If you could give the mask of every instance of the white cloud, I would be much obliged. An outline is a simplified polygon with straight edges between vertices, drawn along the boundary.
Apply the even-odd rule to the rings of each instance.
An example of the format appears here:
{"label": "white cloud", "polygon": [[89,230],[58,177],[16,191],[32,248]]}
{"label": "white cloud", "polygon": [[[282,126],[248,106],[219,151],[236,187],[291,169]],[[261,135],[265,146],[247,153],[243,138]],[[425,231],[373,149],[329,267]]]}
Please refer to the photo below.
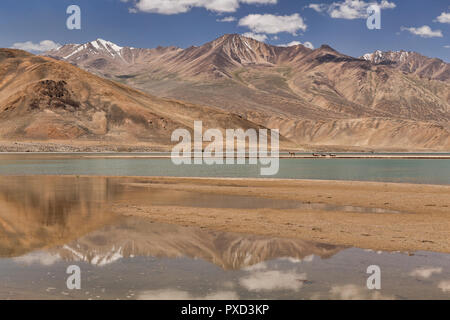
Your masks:
{"label": "white cloud", "polygon": [[253,273],[246,277],[241,278],[239,281],[240,285],[241,285],[250,291],[254,291],[258,292],[263,291],[286,290],[290,290],[297,291],[303,286],[304,281],[306,281],[306,273],[288,272],[282,272],[275,270],[273,271],[258,271]]}
{"label": "white cloud", "polygon": [[247,4],[277,4],[277,0],[240,0],[240,2]]}
{"label": "white cloud", "polygon": [[220,291],[211,293],[205,296],[195,296],[190,293],[189,292],[175,289],[163,289],[159,290],[154,290],[144,291],[138,294],[137,299],[140,300],[238,300],[239,296],[233,291]]}
{"label": "white cloud", "polygon": [[292,42],[285,44],[280,44],[276,46],[283,47],[288,47],[295,46],[303,44],[302,43],[298,41],[292,41]]}
{"label": "white cloud", "polygon": [[232,22],[236,21],[236,18],[232,16],[227,16],[229,17],[225,17],[221,19],[218,19],[215,21],[220,22]]}
{"label": "white cloud", "polygon": [[257,33],[277,34],[282,32],[286,32],[295,35],[300,30],[304,31],[308,28],[303,19],[299,14],[295,14],[283,16],[279,16],[270,14],[251,14],[239,20],[239,26],[245,27],[249,28],[252,32]]}
{"label": "white cloud", "polygon": [[308,6],[307,7],[316,11],[317,12],[325,12],[323,11],[327,10],[327,5],[323,4],[311,4]]}
{"label": "white cloud", "polygon": [[442,12],[440,16],[438,16],[436,20],[441,23],[450,23],[450,13]]}
{"label": "white cloud", "polygon": [[351,284],[339,286],[333,286],[330,291],[331,299],[336,300],[394,300],[394,297],[388,296],[384,296],[378,291],[373,291],[366,289],[368,288],[359,287],[355,285]]}
{"label": "white cloud", "polygon": [[268,267],[266,262],[261,262],[254,265],[243,268],[243,271],[257,271],[266,270]]}
{"label": "white cloud", "polygon": [[61,46],[61,45],[50,40],[45,40],[38,43],[34,43],[30,41],[14,43],[12,47],[14,49],[18,49],[27,51],[42,52],[43,52],[55,49]]}
{"label": "white cloud", "polygon": [[312,43],[307,41],[302,44],[301,42],[297,41],[292,41],[292,42],[285,44],[280,44],[276,46],[283,47],[289,47],[293,46],[302,45],[310,49],[314,49],[314,47]]}
{"label": "white cloud", "polygon": [[46,252],[34,252],[23,256],[15,258],[13,258],[13,261],[19,264],[29,265],[36,264],[40,264],[44,266],[50,266],[60,261],[61,259],[59,255],[57,254],[53,254]]}
{"label": "white cloud", "polygon": [[138,0],[134,8],[139,11],[151,13],[165,14],[169,15],[174,14],[185,13],[196,7],[201,7],[214,12],[235,12],[239,7],[241,3],[248,4],[276,4],[278,0]]}
{"label": "white cloud", "polygon": [[[303,258],[304,263],[305,262],[312,262],[314,259],[314,255],[309,255]],[[310,42],[305,42],[304,46],[305,44],[305,47],[307,43],[308,43]],[[312,49],[314,48],[313,46]],[[312,44],[311,45],[312,47]]]}
{"label": "white cloud", "polygon": [[330,4],[311,4],[307,7],[318,12],[322,12],[326,11],[330,17],[338,19],[347,19],[351,20],[356,19],[364,19],[368,17],[367,10],[371,5],[378,5],[382,9],[392,9],[396,8],[396,4],[392,2],[386,0],[382,0],[381,2],[372,1],[370,2],[366,2],[362,0],[347,0],[339,2],[334,2]]}
{"label": "white cloud", "polygon": [[303,45],[308,48],[310,49],[314,49],[314,45],[310,42],[306,41],[308,42],[304,42]]}
{"label": "white cloud", "polygon": [[243,36],[254,39],[261,42],[265,42],[268,38],[267,35],[263,34],[258,34],[250,32],[248,32],[241,35],[243,35]]}
{"label": "white cloud", "polygon": [[438,288],[442,290],[445,293],[450,292],[450,281],[442,281],[438,284]]}
{"label": "white cloud", "polygon": [[430,278],[433,274],[438,274],[442,273],[443,268],[435,268],[431,267],[427,268],[423,267],[424,268],[418,268],[413,270],[409,275],[413,277],[418,277],[426,279]]}
{"label": "white cloud", "polygon": [[413,27],[401,27],[402,32],[403,31],[408,31],[413,34],[425,38],[439,37],[443,37],[442,31],[440,30],[432,30],[429,26],[425,25],[417,28]]}

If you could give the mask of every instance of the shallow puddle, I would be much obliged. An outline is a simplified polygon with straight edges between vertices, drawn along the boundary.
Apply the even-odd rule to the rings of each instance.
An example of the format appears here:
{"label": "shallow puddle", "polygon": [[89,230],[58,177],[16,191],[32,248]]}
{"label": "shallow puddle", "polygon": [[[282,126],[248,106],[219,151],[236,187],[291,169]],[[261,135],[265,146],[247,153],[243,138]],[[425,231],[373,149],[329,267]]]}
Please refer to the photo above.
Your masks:
{"label": "shallow puddle", "polygon": [[[145,202],[146,205],[169,206],[194,207],[203,208],[238,209],[274,209],[285,210],[294,209],[314,211],[332,211],[362,213],[388,213],[395,214],[402,212],[380,208],[361,207],[348,205],[344,206],[322,203],[314,203],[310,202],[306,203],[294,200],[288,200],[247,196],[194,192],[174,190],[159,190],[152,188],[144,199],[137,199]],[[143,183],[139,184],[134,183],[126,185],[134,189],[136,194],[140,191],[145,190],[146,184]]]}
{"label": "shallow puddle", "polygon": [[[319,203],[304,203],[293,200],[284,200],[245,196],[206,194],[201,194],[185,192],[175,192],[175,194],[179,193],[186,196],[183,201],[176,201],[169,204],[172,205],[206,208],[219,208],[242,209],[258,209],[262,208],[277,209],[295,209],[315,211],[335,211],[361,213],[401,213],[396,211],[379,208],[372,208],[353,206],[340,206],[331,204]],[[155,201],[155,204],[162,205],[167,204],[167,202]]]}

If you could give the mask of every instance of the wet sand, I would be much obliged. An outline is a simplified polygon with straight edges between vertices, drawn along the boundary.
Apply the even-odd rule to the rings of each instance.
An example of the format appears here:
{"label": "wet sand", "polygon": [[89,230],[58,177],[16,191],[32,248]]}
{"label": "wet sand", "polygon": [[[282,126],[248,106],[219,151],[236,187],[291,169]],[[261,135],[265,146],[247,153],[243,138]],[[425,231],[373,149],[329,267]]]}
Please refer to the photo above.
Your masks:
{"label": "wet sand", "polygon": [[[129,188],[127,196],[113,202],[113,212],[129,216],[137,216],[146,217],[152,221],[187,226],[194,226],[216,230],[290,238],[296,238],[324,243],[387,251],[415,251],[420,250],[450,253],[450,186],[341,181],[245,179],[173,178],[163,177],[161,178],[136,178],[122,182]],[[295,201],[304,205],[298,207],[286,208],[238,207],[242,197],[251,197],[253,202],[258,199],[290,202]],[[235,205],[196,205],[189,202],[185,192],[201,195],[203,199],[208,195],[227,195],[226,201]],[[235,196],[236,201],[227,196]]]}

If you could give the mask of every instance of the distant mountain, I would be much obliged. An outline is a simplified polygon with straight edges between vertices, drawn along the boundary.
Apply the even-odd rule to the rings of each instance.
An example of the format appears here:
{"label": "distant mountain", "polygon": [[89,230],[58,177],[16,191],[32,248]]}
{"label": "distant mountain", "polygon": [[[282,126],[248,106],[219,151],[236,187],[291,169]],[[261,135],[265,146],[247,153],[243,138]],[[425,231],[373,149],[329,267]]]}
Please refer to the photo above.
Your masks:
{"label": "distant mountain", "polygon": [[139,49],[131,47],[121,47],[111,42],[102,39],[98,39],[84,44],[68,44],[50,51],[45,54],[48,56],[60,60],[67,61],[76,66],[81,67],[86,70],[97,73],[110,72],[116,73],[125,70],[131,66],[136,65],[145,64],[155,60],[160,55],[179,52],[181,49],[174,47],[150,49]]}
{"label": "distant mountain", "polygon": [[121,82],[154,95],[218,107],[227,112],[233,112],[252,122],[271,128],[279,128],[284,136],[307,148],[342,150],[356,149],[401,150],[450,150],[450,83],[447,79],[446,63],[437,65],[437,59],[424,59],[415,54],[400,54],[394,62],[394,55],[389,60],[385,54],[379,59],[377,55],[355,58],[342,54],[326,45],[314,50],[299,45],[288,47],[273,46],[239,35],[234,34],[223,36],[206,44],[182,49],[173,47],[149,49],[122,48],[106,41],[97,40],[88,44],[65,46],[46,54],[58,59],[62,59],[103,77]]}
{"label": "distant mountain", "polygon": [[373,53],[369,53],[362,56],[361,58],[376,64],[381,64],[390,65],[404,72],[417,75],[421,77],[435,80],[448,81],[450,80],[450,64],[436,58],[429,58],[415,52],[401,51],[391,51],[385,52],[377,50]]}
{"label": "distant mountain", "polygon": [[[216,128],[224,130],[228,128],[262,128],[260,126],[243,119],[237,115],[214,108],[155,97],[136,90],[119,83],[104,79],[82,70],[68,63],[45,57],[38,57],[23,51],[8,49],[0,49],[0,140],[19,141],[67,141],[75,143],[96,141],[103,144],[115,146],[123,145],[132,147],[137,144],[144,144],[159,150],[170,150],[172,132],[179,127],[193,131],[194,120],[202,120],[205,128]],[[84,49],[94,54],[93,47],[99,54],[106,55],[108,51],[113,59],[120,59],[127,56],[125,52],[108,42],[97,42],[97,47],[92,43]],[[281,145],[287,140],[281,137]]]}
{"label": "distant mountain", "polygon": [[234,69],[248,65],[274,65],[288,59],[289,53],[302,52],[312,51],[302,46],[297,46],[289,48],[271,46],[253,39],[235,35],[226,35],[200,47],[193,46],[184,50],[176,47],[160,47],[153,49],[138,49],[131,47],[121,47],[111,42],[100,39],[84,44],[69,44],[48,52],[45,55],[58,59],[64,60],[88,70],[100,73],[111,73],[133,70],[138,71],[140,66],[156,68],[161,67],[186,76],[209,78],[231,77]]}

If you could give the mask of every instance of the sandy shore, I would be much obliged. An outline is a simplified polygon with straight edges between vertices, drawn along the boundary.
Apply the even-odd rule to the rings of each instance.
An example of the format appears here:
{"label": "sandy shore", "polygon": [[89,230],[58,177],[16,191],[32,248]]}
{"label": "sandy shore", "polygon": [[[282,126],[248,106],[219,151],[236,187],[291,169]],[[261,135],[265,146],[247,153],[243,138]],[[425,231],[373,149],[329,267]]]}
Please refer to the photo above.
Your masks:
{"label": "sandy shore", "polygon": [[[74,158],[97,159],[171,159],[170,153],[137,150],[129,153],[114,152],[106,150],[96,152],[86,151],[73,152],[75,151],[57,152],[50,151],[46,152],[4,152],[0,151],[0,157],[5,158],[14,158],[26,156],[28,158],[52,159],[57,158]],[[314,156],[313,154],[297,154],[293,156],[282,154],[278,157],[281,159],[324,159],[328,160],[343,159],[400,159],[446,160],[450,160],[450,154],[440,154],[435,154],[360,154],[339,154],[331,156],[329,154],[325,155]]]}
{"label": "sandy shore", "polygon": [[[75,155],[85,153],[92,153],[89,155],[82,155],[86,157],[119,158],[170,158],[170,154],[173,146],[150,143],[138,142],[134,141],[126,144],[115,142],[80,140],[65,140],[61,141],[57,140],[35,141],[0,141],[0,154],[4,155],[25,154],[29,155],[50,153],[54,154],[63,153]],[[323,148],[319,146],[307,146],[309,147],[292,150],[280,149],[280,158],[319,159],[335,158],[342,159],[418,159],[450,159],[450,153],[442,150],[413,150],[384,149],[368,151],[368,149],[361,148],[329,147]],[[108,156],[96,154],[94,153],[110,153]],[[143,153],[139,155],[130,155],[126,153]],[[166,155],[155,155],[151,153],[166,153]]]}
{"label": "sandy shore", "polygon": [[[382,154],[377,155],[375,154],[344,154],[330,155],[328,154],[324,155],[300,154],[294,155],[296,156],[282,155],[279,156],[280,159],[348,159],[425,159],[429,160],[438,159],[450,159],[450,154],[415,154],[411,155],[405,154],[395,154],[390,155]],[[140,159],[138,158],[147,159],[171,159],[171,155],[153,155],[149,154],[135,155],[122,155],[118,154],[106,155],[85,155],[81,157],[88,158],[123,158]],[[248,155],[246,158],[249,159]]]}
{"label": "sandy shore", "polygon": [[[195,226],[217,230],[291,238],[297,238],[325,243],[378,250],[397,251],[412,251],[423,250],[450,253],[450,186],[340,181],[248,179],[170,178],[139,178],[127,179],[123,182],[129,189],[125,198],[114,201],[113,210],[119,214],[146,217],[154,221],[180,225]],[[255,207],[239,205],[244,200],[250,198]],[[270,201],[274,202],[270,206],[258,205],[258,201]],[[192,202],[192,195],[201,199],[200,205]],[[282,207],[284,203],[289,204],[286,208]],[[225,197],[222,202],[220,197]]]}
{"label": "sandy shore", "polygon": [[54,140],[49,140],[45,141],[0,141],[0,152],[5,153],[25,153],[29,154],[36,153],[63,153],[106,152],[122,153],[129,152],[153,152],[166,151],[170,150],[168,146],[148,143],[135,142],[126,144],[115,142],[91,141],[79,141],[75,140],[71,141],[66,140],[62,141]]}

